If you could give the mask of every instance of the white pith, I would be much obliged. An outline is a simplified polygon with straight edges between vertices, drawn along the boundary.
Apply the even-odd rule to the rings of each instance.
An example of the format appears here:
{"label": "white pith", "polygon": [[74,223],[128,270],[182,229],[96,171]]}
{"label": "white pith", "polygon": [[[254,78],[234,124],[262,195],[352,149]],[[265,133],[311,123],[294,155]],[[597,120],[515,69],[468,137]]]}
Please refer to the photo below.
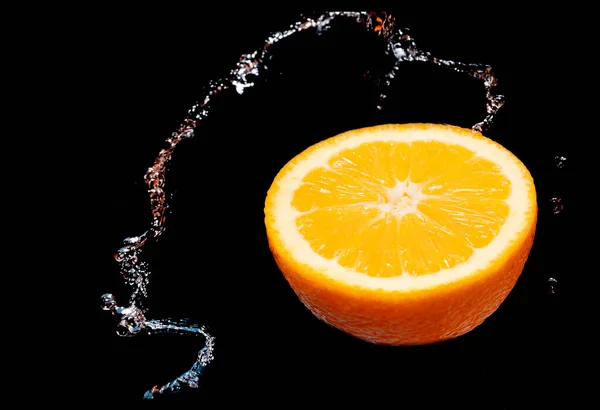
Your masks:
{"label": "white pith", "polygon": [[[370,289],[397,290],[407,291],[427,288],[458,280],[490,265],[527,226],[534,205],[529,196],[531,184],[524,174],[522,166],[514,156],[489,140],[478,138],[470,138],[450,128],[435,127],[430,129],[419,128],[398,130],[377,128],[373,131],[364,132],[339,141],[335,144],[325,144],[311,152],[311,156],[295,164],[293,168],[279,180],[279,190],[273,205],[274,229],[279,232],[280,238],[285,249],[299,261],[308,265],[334,280]],[[416,276],[405,274],[393,277],[375,277],[340,266],[335,260],[325,258],[314,251],[307,240],[299,232],[296,225],[296,217],[301,214],[291,205],[294,194],[304,176],[313,169],[327,165],[330,158],[343,150],[354,148],[364,142],[395,141],[409,143],[415,141],[437,141],[460,145],[499,165],[503,174],[511,181],[511,191],[506,201],[510,209],[509,215],[497,235],[486,247],[475,249],[470,259],[453,267],[431,274]],[[388,201],[377,205],[383,212],[389,212],[399,217],[416,210],[416,206],[422,197],[421,184],[413,184],[400,181],[396,187],[388,190],[386,194]]]}

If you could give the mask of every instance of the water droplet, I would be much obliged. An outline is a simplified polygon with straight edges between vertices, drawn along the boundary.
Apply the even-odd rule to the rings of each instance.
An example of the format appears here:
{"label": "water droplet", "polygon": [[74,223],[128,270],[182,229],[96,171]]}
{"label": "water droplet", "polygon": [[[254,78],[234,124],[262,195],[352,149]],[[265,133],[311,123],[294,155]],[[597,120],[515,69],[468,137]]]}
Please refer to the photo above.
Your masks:
{"label": "water droplet", "polygon": [[393,47],[393,52],[395,57],[401,60],[405,58],[406,58],[407,54],[405,49],[399,44],[395,43]]}
{"label": "water droplet", "polygon": [[554,158],[554,162],[555,166],[562,169],[565,165],[567,159],[563,156],[555,156]]}
{"label": "water droplet", "polygon": [[564,207],[562,203],[562,202],[561,198],[557,197],[554,197],[550,199],[550,202],[552,207],[552,211],[554,214],[558,214],[562,212]]}
{"label": "water droplet", "polygon": [[103,310],[107,311],[114,310],[116,307],[116,301],[113,295],[109,293],[108,293],[101,295],[101,302],[102,300],[101,306]]}
{"label": "water droplet", "polygon": [[122,327],[117,327],[116,332],[117,335],[121,337],[131,336],[130,335],[130,334],[126,328]]}

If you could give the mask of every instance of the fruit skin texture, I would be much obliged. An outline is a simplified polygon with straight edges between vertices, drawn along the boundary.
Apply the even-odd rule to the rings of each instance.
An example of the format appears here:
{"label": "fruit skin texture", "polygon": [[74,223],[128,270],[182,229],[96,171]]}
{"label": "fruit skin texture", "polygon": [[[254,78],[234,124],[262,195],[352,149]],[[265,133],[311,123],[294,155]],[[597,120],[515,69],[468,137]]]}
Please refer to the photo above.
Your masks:
{"label": "fruit skin texture", "polygon": [[[349,285],[334,280],[297,260],[284,246],[277,232],[273,228],[273,216],[266,212],[265,220],[269,245],[277,265],[300,300],[315,316],[336,328],[368,342],[385,345],[415,345],[435,343],[460,336],[472,330],[498,309],[515,285],[523,269],[533,243],[537,219],[537,204],[534,211],[527,215],[527,225],[489,266],[457,281],[420,290],[402,291],[391,291],[367,289]],[[278,189],[277,177],[267,197],[266,209],[269,209]],[[529,196],[535,196],[533,184]]]}
{"label": "fruit skin texture", "polygon": [[[278,238],[269,238],[270,247],[279,268],[303,304],[317,317],[331,325],[363,340],[378,344],[391,345],[409,345],[428,344],[454,338],[469,332],[494,313],[513,288],[523,269],[533,242],[536,216],[529,234],[513,245],[503,253],[496,269],[484,275],[480,273],[453,283],[422,291],[394,292],[379,290],[358,289],[332,280],[306,266],[302,267],[283,247],[274,246]],[[299,269],[313,271],[308,275],[298,273]]]}

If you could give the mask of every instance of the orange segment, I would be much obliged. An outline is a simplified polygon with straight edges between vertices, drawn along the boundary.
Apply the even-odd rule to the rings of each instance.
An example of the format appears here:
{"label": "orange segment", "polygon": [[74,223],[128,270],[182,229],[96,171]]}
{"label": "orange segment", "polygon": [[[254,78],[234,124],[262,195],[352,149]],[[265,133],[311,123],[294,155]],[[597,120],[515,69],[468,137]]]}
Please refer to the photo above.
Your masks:
{"label": "orange segment", "polygon": [[472,329],[497,309],[520,275],[533,240],[537,211],[533,181],[525,166],[505,148],[474,131],[446,125],[406,124],[372,127],[348,132],[318,143],[293,159],[279,172],[268,193],[265,206],[265,220],[270,248],[279,267],[300,299],[316,316],[350,334],[376,343],[395,344],[431,343],[460,335]]}
{"label": "orange segment", "polygon": [[376,229],[374,225],[379,215],[379,211],[373,208],[356,205],[354,206],[335,206],[315,209],[298,217],[296,221],[297,226],[302,235],[308,240],[313,250],[327,258],[332,258],[345,255],[353,249],[356,243],[366,240],[363,236]]}

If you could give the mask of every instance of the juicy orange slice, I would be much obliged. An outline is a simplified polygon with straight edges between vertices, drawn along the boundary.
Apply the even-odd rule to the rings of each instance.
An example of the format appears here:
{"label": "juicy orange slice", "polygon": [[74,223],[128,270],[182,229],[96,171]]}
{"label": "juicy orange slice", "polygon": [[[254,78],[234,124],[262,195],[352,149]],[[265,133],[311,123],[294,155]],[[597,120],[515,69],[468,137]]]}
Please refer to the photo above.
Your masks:
{"label": "juicy orange slice", "polygon": [[350,131],[323,141],[307,149],[284,166],[275,178],[266,198],[265,221],[269,245],[278,266],[299,298],[318,318],[343,331],[370,342],[395,345],[431,343],[459,336],[475,328],[497,309],[511,291],[522,271],[534,239],[537,216],[536,192],[532,178],[524,164],[505,148],[475,131],[447,125],[427,124],[406,124],[377,126]]}

